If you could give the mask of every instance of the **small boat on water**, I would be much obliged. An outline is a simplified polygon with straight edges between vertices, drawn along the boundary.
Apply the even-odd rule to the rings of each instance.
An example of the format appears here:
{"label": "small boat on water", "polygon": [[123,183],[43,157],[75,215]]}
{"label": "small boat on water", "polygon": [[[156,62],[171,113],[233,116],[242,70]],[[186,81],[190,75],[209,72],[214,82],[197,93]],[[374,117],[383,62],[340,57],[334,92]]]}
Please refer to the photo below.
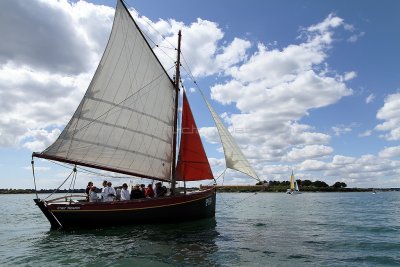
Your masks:
{"label": "small boat on water", "polygon": [[[170,183],[170,194],[163,197],[104,202],[90,202],[80,195],[69,194],[51,199],[40,199],[38,196],[33,200],[49,221],[52,229],[109,226],[127,224],[177,222],[215,217],[216,191],[214,187],[191,192],[186,192],[186,182],[214,179],[185,91],[182,95],[182,114],[180,132],[180,144],[178,150],[178,116],[180,93],[180,80],[181,30],[178,35],[177,57],[174,78],[170,77],[122,0],[118,0],[112,30],[108,42],[98,67],[84,96],[72,117],[56,141],[43,151],[32,153],[33,176],[36,190],[36,179],[34,169],[34,157],[68,164],[73,170],[64,182],[71,178],[71,185],[75,185],[78,169],[84,167],[126,175],[126,177],[142,178]],[[202,93],[204,99],[218,130],[225,155],[226,167],[243,173],[259,181],[257,175],[208,101]],[[178,192],[175,187],[178,181],[184,182],[184,192]]]}
{"label": "small boat on water", "polygon": [[300,190],[299,189],[298,184],[294,177],[293,170],[290,178],[290,187],[291,188],[287,189],[286,193],[289,194],[293,195],[297,194],[301,194]]}

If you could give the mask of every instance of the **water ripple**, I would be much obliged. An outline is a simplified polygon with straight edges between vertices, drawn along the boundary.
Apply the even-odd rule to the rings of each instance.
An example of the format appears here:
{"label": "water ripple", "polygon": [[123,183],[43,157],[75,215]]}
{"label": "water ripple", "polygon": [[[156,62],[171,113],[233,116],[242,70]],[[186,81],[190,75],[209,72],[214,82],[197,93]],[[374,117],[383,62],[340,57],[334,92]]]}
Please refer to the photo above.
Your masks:
{"label": "water ripple", "polygon": [[[204,266],[384,266],[400,266],[400,193],[382,193],[375,196],[365,193],[317,193],[303,194],[295,197],[277,193],[257,194],[243,202],[250,194],[217,194],[217,213],[215,219],[195,222],[169,225],[143,225],[127,227],[103,228],[89,230],[49,231],[49,225],[45,218],[33,204],[32,195],[0,196],[0,200],[5,204],[0,221],[0,266]],[[233,208],[224,206],[224,203],[241,203]]]}

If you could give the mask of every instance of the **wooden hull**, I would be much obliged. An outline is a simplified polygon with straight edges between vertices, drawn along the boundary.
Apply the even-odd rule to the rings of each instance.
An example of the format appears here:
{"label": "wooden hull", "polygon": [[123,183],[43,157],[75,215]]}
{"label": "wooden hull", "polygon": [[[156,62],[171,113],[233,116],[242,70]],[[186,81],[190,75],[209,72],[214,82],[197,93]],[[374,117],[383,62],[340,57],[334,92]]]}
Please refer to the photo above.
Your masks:
{"label": "wooden hull", "polygon": [[190,194],[150,199],[142,199],[126,201],[101,202],[53,203],[37,199],[34,200],[49,221],[52,229],[65,228],[93,228],[107,226],[152,223],[166,223],[179,222],[214,217],[215,215],[216,189],[210,189],[203,191],[195,192]]}

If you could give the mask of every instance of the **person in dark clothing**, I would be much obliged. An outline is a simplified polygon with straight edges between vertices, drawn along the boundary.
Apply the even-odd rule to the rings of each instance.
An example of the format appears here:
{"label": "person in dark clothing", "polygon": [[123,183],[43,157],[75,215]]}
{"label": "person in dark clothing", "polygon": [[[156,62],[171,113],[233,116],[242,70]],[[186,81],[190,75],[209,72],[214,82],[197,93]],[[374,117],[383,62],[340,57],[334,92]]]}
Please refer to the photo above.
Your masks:
{"label": "person in dark clothing", "polygon": [[160,197],[165,196],[165,195],[167,192],[167,190],[165,186],[164,185],[163,187],[161,182],[157,182],[156,184],[155,193],[156,197]]}
{"label": "person in dark clothing", "polygon": [[89,202],[89,196],[91,187],[93,186],[93,182],[90,181],[87,186],[86,191],[85,189],[86,194],[86,198]]}
{"label": "person in dark clothing", "polygon": [[146,191],[145,184],[141,184],[140,187],[140,189],[142,193],[142,197],[145,198],[145,193]]}
{"label": "person in dark clothing", "polygon": [[138,184],[133,187],[132,188],[130,195],[130,199],[132,200],[133,199],[138,199],[143,198],[143,195],[141,189],[140,191],[140,187]]}

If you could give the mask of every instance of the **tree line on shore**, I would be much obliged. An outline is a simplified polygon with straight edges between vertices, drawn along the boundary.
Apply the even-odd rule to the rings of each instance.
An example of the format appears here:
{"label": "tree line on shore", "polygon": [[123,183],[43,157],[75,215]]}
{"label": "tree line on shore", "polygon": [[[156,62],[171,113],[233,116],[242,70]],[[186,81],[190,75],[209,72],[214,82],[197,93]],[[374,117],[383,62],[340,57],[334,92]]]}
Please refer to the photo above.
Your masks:
{"label": "tree line on shore", "polygon": [[[297,179],[296,181],[300,191],[321,191],[325,192],[348,191],[358,191],[361,189],[348,189],[346,183],[342,182],[336,182],[330,186],[326,182],[318,180],[316,181],[307,180],[303,180]],[[283,192],[290,188],[290,181],[263,181],[256,184],[257,185],[267,185],[267,191],[276,192]]]}
{"label": "tree line on shore", "polygon": [[[217,191],[222,192],[258,192],[262,191],[267,192],[286,192],[286,190],[290,188],[290,181],[269,181],[264,180],[259,182],[252,186],[250,185],[241,186],[239,185],[231,185],[217,186]],[[326,182],[317,180],[318,181],[304,180],[296,180],[297,183],[301,191],[316,192],[359,192],[370,191],[373,189],[359,188],[347,188],[347,184],[343,182],[336,182],[330,187]]]}

